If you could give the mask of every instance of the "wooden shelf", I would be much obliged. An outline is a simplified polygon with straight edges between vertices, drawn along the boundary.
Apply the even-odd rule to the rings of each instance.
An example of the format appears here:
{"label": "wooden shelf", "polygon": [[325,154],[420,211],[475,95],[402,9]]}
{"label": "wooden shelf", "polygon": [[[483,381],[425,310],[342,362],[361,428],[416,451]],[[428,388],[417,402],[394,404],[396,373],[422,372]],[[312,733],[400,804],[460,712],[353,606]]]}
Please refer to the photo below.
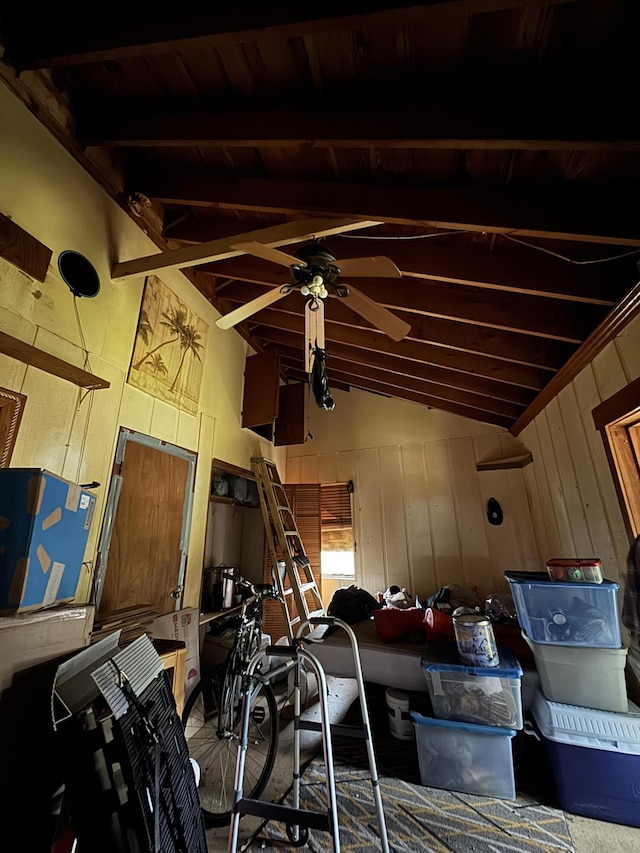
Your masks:
{"label": "wooden shelf", "polygon": [[0,353],[73,383],[80,387],[93,390],[110,388],[110,383],[106,380],[102,379],[55,356],[45,352],[5,333],[0,331]]}
{"label": "wooden shelf", "polygon": [[213,612],[209,612],[201,613],[199,619],[199,625],[204,625],[216,620],[217,619],[240,611],[242,605],[238,605],[221,611]]}
{"label": "wooden shelf", "polygon": [[259,508],[259,504],[250,503],[241,501],[234,498],[224,496],[210,495],[209,500],[211,502],[223,503],[228,504],[235,505],[243,507],[252,508]]}
{"label": "wooden shelf", "polygon": [[533,462],[533,455],[529,452],[524,454],[476,463],[476,471],[485,471],[507,469],[521,468]]}

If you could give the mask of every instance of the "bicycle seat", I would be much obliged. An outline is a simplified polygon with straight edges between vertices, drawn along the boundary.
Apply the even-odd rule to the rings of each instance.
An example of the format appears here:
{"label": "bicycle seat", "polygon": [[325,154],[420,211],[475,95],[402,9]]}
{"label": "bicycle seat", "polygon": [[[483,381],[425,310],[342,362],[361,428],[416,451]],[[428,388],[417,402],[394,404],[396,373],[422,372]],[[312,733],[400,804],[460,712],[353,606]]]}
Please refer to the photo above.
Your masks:
{"label": "bicycle seat", "polygon": [[263,594],[266,593],[276,593],[276,592],[272,584],[264,583],[256,584],[253,585],[257,593]]}

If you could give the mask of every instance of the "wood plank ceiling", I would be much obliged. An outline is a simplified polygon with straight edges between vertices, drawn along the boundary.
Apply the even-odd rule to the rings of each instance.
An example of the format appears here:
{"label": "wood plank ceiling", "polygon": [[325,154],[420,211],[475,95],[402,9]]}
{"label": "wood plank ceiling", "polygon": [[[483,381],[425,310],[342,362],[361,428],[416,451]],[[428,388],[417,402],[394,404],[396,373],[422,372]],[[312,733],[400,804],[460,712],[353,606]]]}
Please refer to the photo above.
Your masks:
{"label": "wood plank ceiling", "polygon": [[[5,49],[2,76],[148,232],[169,255],[155,265],[177,265],[223,314],[290,280],[287,269],[245,254],[222,251],[230,237],[312,217],[380,223],[323,239],[336,258],[388,255],[402,271],[402,279],[357,278],[357,288],[410,324],[409,336],[395,343],[336,298],[326,299],[327,370],[331,385],[406,399],[519,431],[638,310],[640,138],[636,116],[638,5],[634,0],[439,0],[412,6],[388,0],[311,4],[181,4],[167,17],[157,3],[97,2],[90,9],[78,2],[10,4],[0,24]],[[237,330],[259,351],[276,347],[286,381],[304,381],[304,299],[295,292],[246,320]],[[68,113],[67,126],[33,95],[36,81],[48,80]],[[113,277],[126,277],[128,258],[118,257]]]}

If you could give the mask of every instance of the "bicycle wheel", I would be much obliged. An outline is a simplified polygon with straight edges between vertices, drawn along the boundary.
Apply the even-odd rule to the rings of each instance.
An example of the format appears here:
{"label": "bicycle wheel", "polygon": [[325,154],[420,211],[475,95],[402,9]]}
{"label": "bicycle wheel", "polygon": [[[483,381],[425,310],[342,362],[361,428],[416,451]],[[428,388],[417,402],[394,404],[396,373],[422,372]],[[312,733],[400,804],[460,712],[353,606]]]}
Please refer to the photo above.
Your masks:
{"label": "bicycle wheel", "polygon": [[[222,826],[230,822],[233,799],[237,754],[240,737],[242,697],[236,692],[231,715],[220,714],[226,669],[224,663],[199,682],[187,701],[182,718],[190,756],[198,762],[201,770],[201,778],[198,790],[205,823],[209,826]],[[243,783],[243,795],[249,798],[258,798],[264,789],[272,770],[278,744],[278,719],[276,701],[270,684],[261,684],[251,706],[249,722],[249,735]],[[222,728],[221,723],[226,719],[228,724]]]}

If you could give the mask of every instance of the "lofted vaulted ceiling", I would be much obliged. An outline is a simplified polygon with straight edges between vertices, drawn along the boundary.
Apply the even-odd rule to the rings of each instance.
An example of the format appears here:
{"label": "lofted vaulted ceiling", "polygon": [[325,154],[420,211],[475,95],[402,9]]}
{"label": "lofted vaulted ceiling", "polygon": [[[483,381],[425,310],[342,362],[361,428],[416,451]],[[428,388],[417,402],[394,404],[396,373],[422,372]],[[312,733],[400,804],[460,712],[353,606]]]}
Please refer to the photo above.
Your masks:
{"label": "lofted vaulted ceiling", "polygon": [[[410,6],[389,0],[310,4],[181,4],[166,15],[158,4],[113,2],[95,4],[24,2],[4,11],[0,26],[5,52],[0,71],[5,80],[157,243],[162,252],[150,259],[114,258],[114,280],[178,266],[223,315],[291,279],[283,267],[230,248],[248,236],[295,253],[304,237],[318,233],[337,259],[387,255],[402,271],[402,278],[358,278],[353,285],[411,325],[406,339],[393,341],[335,297],[325,300],[327,367],[330,385],[406,399],[519,431],[638,311],[640,143],[636,117],[638,5],[634,0],[441,0]],[[256,350],[278,349],[286,381],[304,381],[304,299],[296,291],[250,317],[236,328]]]}

